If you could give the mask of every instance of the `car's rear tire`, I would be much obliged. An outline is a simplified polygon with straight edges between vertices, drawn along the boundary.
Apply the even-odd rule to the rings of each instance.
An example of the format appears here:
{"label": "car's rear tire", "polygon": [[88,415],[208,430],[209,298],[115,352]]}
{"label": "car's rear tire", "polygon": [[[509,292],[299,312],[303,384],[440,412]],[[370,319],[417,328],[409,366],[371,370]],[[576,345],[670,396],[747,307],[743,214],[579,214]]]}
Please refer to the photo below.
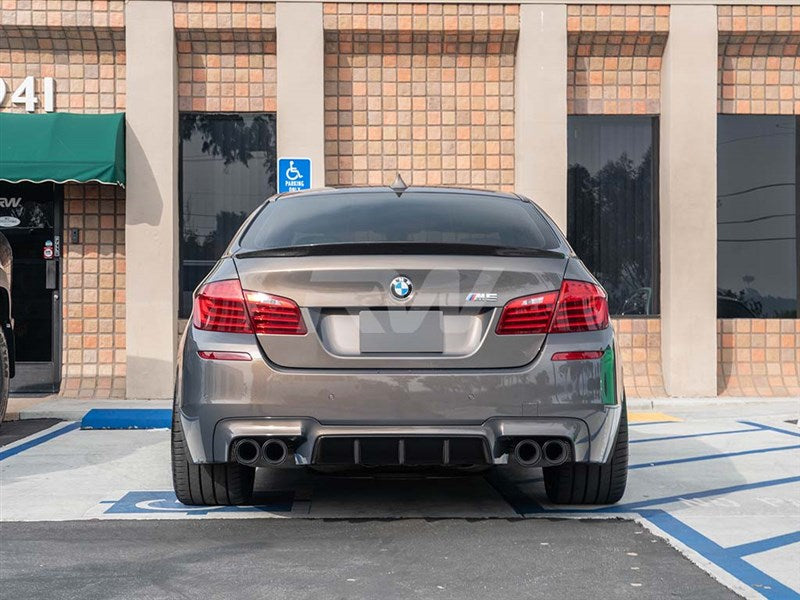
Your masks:
{"label": "car's rear tire", "polygon": [[173,485],[177,499],[182,503],[188,505],[238,505],[247,503],[252,498],[255,468],[234,463],[212,464],[196,464],[192,462],[187,450],[178,410],[173,409],[171,454]]}
{"label": "car's rear tire", "polygon": [[6,413],[8,404],[10,384],[10,358],[8,346],[4,334],[0,330],[0,423],[2,423]]}
{"label": "car's rear tire", "polygon": [[618,502],[622,497],[626,488],[628,467],[628,429],[626,405],[623,399],[621,418],[614,448],[610,461],[604,464],[578,463],[570,463],[555,467],[543,468],[546,491],[549,501],[559,504],[612,504]]}

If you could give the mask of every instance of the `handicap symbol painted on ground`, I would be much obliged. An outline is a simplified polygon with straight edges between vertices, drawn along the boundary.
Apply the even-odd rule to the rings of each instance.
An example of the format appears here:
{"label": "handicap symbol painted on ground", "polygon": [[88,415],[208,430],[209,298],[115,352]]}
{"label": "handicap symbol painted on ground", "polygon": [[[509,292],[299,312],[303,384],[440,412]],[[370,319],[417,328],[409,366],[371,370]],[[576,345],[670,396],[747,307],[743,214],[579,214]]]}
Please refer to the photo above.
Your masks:
{"label": "handicap symbol painted on ground", "polygon": [[273,494],[263,498],[264,502],[250,506],[188,506],[179,502],[172,491],[131,491],[124,494],[119,500],[103,502],[110,505],[103,514],[139,514],[168,513],[189,516],[201,516],[213,513],[241,513],[264,512],[291,512],[293,504],[293,494],[290,492]]}
{"label": "handicap symbol painted on ground", "polygon": [[311,159],[307,158],[296,158],[282,157],[278,159],[278,193],[298,191],[311,188]]}

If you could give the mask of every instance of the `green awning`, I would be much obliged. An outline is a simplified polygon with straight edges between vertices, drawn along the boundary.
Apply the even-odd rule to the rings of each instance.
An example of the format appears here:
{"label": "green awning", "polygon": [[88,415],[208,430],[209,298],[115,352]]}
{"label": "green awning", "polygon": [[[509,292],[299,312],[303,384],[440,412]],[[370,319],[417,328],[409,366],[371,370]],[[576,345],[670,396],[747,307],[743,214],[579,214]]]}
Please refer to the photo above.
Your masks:
{"label": "green awning", "polygon": [[125,128],[124,113],[114,114],[70,114],[66,113],[26,114],[0,113],[0,180],[11,182],[97,182],[125,186]]}

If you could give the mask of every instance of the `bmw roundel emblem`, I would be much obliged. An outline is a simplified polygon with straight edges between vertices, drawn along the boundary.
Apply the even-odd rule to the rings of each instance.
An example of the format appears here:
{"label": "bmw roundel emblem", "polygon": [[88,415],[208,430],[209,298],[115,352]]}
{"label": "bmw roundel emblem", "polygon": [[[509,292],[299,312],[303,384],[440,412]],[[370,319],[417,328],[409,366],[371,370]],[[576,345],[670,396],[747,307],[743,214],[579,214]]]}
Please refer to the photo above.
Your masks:
{"label": "bmw roundel emblem", "polygon": [[409,297],[413,288],[411,281],[406,276],[399,276],[392,280],[389,287],[392,295],[393,296],[398,299],[405,299]]}

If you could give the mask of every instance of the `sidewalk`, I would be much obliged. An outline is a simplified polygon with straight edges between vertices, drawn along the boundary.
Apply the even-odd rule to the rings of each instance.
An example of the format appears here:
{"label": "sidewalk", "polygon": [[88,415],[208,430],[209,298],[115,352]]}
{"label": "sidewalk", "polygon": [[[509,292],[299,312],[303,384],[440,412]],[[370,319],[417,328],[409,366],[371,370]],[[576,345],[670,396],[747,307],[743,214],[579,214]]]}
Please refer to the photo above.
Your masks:
{"label": "sidewalk", "polygon": [[[172,403],[171,399],[154,399],[146,400],[124,399],[73,399],[52,395],[47,396],[18,396],[10,398],[5,421],[47,418],[55,418],[79,422],[90,409],[171,409]],[[748,406],[748,410],[760,405],[774,407],[780,404],[786,405],[783,409],[797,418],[800,414],[800,398],[782,397],[734,397],[692,398],[661,397],[657,398],[627,398],[627,404],[629,411],[660,411],[686,413],[698,409]]]}
{"label": "sidewalk", "polygon": [[72,421],[80,421],[87,412],[93,409],[171,409],[173,400],[167,399],[144,400],[122,399],[73,399],[52,395],[46,396],[13,396],[9,398],[9,403],[5,419],[7,421],[47,418],[54,418]]}

